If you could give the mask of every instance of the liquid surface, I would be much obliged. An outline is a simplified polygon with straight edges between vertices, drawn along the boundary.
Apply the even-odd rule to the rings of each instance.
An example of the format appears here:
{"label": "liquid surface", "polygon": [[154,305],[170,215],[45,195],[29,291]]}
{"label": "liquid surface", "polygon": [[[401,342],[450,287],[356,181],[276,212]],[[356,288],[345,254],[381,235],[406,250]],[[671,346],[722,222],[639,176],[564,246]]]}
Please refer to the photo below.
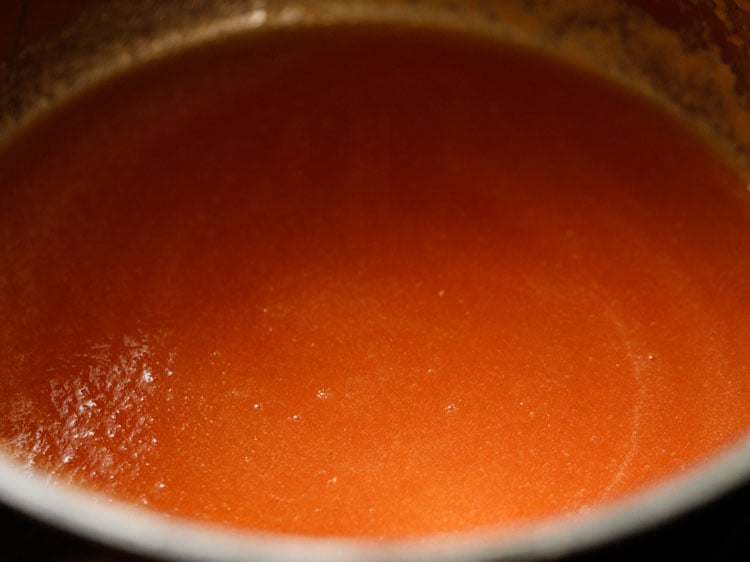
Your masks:
{"label": "liquid surface", "polygon": [[166,513],[253,529],[318,535],[396,537],[519,523],[601,504],[679,472],[742,436],[750,424],[750,208],[744,186],[705,145],[656,109],[607,84],[526,52],[473,39],[421,31],[362,27],[280,33],[203,49],[141,69],[47,116],[0,154],[0,430],[4,446],[27,466]]}

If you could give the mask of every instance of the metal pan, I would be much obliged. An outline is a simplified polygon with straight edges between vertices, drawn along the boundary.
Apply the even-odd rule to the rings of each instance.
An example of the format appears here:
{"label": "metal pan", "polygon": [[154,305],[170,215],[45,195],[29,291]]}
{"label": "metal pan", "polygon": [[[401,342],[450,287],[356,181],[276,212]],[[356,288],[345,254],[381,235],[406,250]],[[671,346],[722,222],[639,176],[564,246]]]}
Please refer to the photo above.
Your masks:
{"label": "metal pan", "polygon": [[[525,0],[489,1],[309,0],[177,0],[171,1],[110,2],[90,8],[68,29],[17,49],[2,68],[0,100],[0,141],[8,139],[37,114],[102,79],[146,61],[225,36],[255,32],[259,29],[373,21],[419,26],[435,26],[491,36],[543,50],[638,90],[688,120],[699,133],[709,136],[739,170],[747,171],[750,160],[750,106],[747,95],[750,79],[750,52],[745,41],[750,35],[750,7],[744,2],[698,1],[652,2],[644,0]],[[705,463],[655,487],[575,517],[553,518],[510,535],[486,532],[451,537],[386,543],[349,539],[319,539],[248,533],[170,519],[130,506],[108,501],[80,489],[49,486],[42,475],[28,474],[8,456],[0,452],[0,500],[21,511],[60,528],[119,549],[167,560],[233,561],[238,560],[521,560],[559,557],[650,529],[724,494],[750,479],[750,436]]]}

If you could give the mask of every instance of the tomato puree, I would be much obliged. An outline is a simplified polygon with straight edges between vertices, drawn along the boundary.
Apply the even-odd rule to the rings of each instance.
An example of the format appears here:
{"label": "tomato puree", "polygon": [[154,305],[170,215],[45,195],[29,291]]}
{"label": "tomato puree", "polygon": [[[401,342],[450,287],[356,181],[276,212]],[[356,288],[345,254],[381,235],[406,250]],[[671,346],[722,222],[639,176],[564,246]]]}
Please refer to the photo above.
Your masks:
{"label": "tomato puree", "polygon": [[296,534],[388,538],[511,525],[603,504],[688,469],[746,434],[750,416],[750,193],[717,153],[674,118],[640,97],[539,54],[491,41],[438,31],[365,25],[269,32],[195,49],[139,68],[64,103],[8,142],[0,153],[0,428],[2,446],[28,468],[167,514],[248,529]]}

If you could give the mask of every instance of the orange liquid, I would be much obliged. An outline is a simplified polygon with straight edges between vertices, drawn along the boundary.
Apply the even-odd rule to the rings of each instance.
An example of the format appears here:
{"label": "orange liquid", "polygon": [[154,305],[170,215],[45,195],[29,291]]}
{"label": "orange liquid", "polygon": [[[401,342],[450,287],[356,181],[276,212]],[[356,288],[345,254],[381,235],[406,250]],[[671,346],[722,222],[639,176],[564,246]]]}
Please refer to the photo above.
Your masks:
{"label": "orange liquid", "polygon": [[164,513],[251,529],[317,535],[392,537],[508,525],[604,503],[683,470],[744,435],[750,423],[750,202],[741,182],[708,147],[654,107],[608,84],[533,54],[482,40],[411,29],[341,28],[271,33],[187,53],[123,76],[40,120],[0,154],[0,429],[6,448],[28,466]]}

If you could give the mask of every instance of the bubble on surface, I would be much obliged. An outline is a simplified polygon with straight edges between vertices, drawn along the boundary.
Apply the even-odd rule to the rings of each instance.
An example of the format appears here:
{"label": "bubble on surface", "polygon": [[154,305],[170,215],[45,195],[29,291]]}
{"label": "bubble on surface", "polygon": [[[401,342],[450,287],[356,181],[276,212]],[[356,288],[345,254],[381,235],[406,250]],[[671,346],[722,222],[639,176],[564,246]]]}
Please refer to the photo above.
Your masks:
{"label": "bubble on surface", "polygon": [[141,458],[158,443],[151,430],[155,421],[148,403],[156,388],[157,373],[169,370],[157,358],[150,338],[145,336],[127,336],[117,341],[91,344],[85,353],[72,354],[49,367],[49,381],[48,404],[41,404],[39,399],[25,398],[16,405],[13,414],[16,433],[7,443],[28,469],[43,463],[51,474],[58,474],[63,469],[67,477],[95,477],[112,482],[136,475],[141,468]]}

